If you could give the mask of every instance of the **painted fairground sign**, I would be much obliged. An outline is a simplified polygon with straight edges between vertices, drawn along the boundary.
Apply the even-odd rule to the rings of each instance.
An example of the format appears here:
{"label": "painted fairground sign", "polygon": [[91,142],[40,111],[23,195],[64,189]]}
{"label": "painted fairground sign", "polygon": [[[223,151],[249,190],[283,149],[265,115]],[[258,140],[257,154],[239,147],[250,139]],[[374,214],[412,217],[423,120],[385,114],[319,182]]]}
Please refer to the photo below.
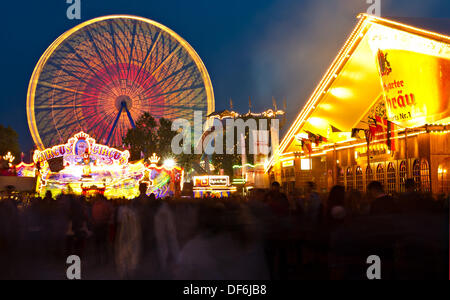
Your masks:
{"label": "painted fairground sign", "polygon": [[435,122],[450,117],[450,48],[448,44],[416,36],[408,33],[393,29],[382,28],[370,37],[370,45],[375,55],[385,97],[388,119],[404,127],[413,127]]}
{"label": "painted fairground sign", "polygon": [[58,145],[41,151],[37,150],[34,152],[33,159],[35,163],[41,165],[50,160],[60,157],[64,157],[64,165],[82,164],[89,155],[89,160],[98,164],[113,165],[111,164],[126,165],[130,155],[128,150],[122,151],[104,145],[96,144],[96,141],[87,134],[83,132],[80,132],[69,139],[67,143],[62,145]]}
{"label": "painted fairground sign", "polygon": [[39,171],[39,177],[37,190],[42,194],[49,190],[55,195],[64,192],[87,195],[97,193],[101,193],[108,197],[115,198],[119,197],[132,198],[139,195],[138,186],[140,182],[144,177],[146,169],[142,162],[130,163],[128,161],[130,155],[128,150],[122,151],[103,145],[97,144],[96,141],[84,132],[80,132],[69,139],[67,143],[62,145],[58,145],[41,151],[36,150],[33,156],[34,161]]}

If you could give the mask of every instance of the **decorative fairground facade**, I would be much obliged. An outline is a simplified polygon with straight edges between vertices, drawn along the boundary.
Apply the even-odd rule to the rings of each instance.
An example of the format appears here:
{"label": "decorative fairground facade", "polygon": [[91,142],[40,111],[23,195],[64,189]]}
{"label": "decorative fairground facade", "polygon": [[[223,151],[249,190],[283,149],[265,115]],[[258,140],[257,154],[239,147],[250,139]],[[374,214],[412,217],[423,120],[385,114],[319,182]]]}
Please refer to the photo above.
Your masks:
{"label": "decorative fairground facade", "polygon": [[362,14],[356,27],[306,104],[281,142],[278,150],[265,167],[271,181],[280,181],[286,192],[301,191],[307,181],[314,181],[320,190],[325,192],[337,184],[343,185],[349,190],[365,191],[368,183],[373,180],[381,181],[387,193],[404,192],[406,178],[414,178],[418,190],[436,195],[449,193],[450,189],[450,36],[369,15]]}
{"label": "decorative fairground facade", "polygon": [[159,158],[154,154],[150,159],[150,164],[146,164],[143,160],[131,164],[128,160],[130,155],[128,150],[121,151],[98,143],[86,133],[80,132],[69,139],[67,143],[42,150],[36,150],[33,156],[34,164],[19,166],[18,171],[23,176],[30,175],[34,169],[38,170],[37,192],[43,195],[50,190],[53,196],[63,193],[71,193],[88,196],[99,193],[109,198],[133,198],[139,195],[139,184],[145,181],[148,185],[147,194],[154,193],[156,197],[163,197],[180,193],[183,176],[183,169],[173,165],[168,166],[164,165],[158,167]]}

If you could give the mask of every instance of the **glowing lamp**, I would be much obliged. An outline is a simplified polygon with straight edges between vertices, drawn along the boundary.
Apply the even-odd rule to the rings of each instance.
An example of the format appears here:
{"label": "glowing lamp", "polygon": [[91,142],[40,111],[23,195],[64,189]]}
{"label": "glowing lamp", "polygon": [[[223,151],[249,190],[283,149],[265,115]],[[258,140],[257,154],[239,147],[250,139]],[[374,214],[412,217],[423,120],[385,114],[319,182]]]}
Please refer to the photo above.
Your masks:
{"label": "glowing lamp", "polygon": [[166,159],[164,162],[164,166],[170,169],[174,168],[176,165],[175,160],[171,159]]}

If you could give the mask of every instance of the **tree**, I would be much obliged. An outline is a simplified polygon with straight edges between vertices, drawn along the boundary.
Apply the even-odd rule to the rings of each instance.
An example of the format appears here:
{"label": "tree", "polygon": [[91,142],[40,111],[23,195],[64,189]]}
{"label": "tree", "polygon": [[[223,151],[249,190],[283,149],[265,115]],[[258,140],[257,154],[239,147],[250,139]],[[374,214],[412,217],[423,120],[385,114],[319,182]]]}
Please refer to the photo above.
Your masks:
{"label": "tree", "polygon": [[178,133],[171,130],[172,121],[161,117],[158,121],[146,111],[136,122],[136,128],[129,129],[123,141],[123,143],[129,147],[131,158],[131,160],[137,160],[144,156],[144,158],[150,157],[154,152],[163,159],[166,158],[173,158],[177,160],[182,158],[175,156],[171,150],[171,144],[173,137]]}
{"label": "tree", "polygon": [[16,131],[9,126],[7,127],[0,125],[0,155],[2,156],[8,153],[9,151],[15,157],[15,161],[14,162],[16,163],[20,161],[20,153],[21,155],[18,139],[18,135]]}
{"label": "tree", "polygon": [[123,143],[129,147],[131,158],[131,160],[136,160],[140,159],[142,154],[148,157],[152,153],[156,152],[157,136],[157,128],[158,122],[148,113],[144,113],[136,122],[136,128],[129,129],[124,139],[123,138]]}

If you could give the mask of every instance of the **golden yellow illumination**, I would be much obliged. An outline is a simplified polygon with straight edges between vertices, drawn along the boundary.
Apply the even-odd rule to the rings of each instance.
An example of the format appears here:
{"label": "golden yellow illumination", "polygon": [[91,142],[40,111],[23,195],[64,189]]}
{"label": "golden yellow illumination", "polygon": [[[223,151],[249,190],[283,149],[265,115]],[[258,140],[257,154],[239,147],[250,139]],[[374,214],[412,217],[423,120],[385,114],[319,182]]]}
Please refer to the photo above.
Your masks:
{"label": "golden yellow illumination", "polygon": [[[410,123],[405,128],[444,119],[443,123],[447,124],[449,119],[450,83],[448,72],[450,65],[447,58],[450,54],[449,48],[450,37],[388,20],[360,13],[358,23],[328,69],[280,143],[279,149],[270,159],[266,167],[266,172],[284,156],[284,152],[294,151],[298,145],[295,140],[299,133],[307,130],[317,134],[322,131],[323,123],[315,121],[319,119],[343,131],[337,133],[326,130],[327,143],[319,145],[322,148],[343,144],[335,149],[343,149],[366,145],[366,143],[352,144],[351,129],[355,128],[379,98],[384,96],[383,86],[380,82],[380,75],[378,71],[377,47],[394,54],[388,54],[388,62],[394,61],[393,66],[400,64],[392,74],[396,76],[393,80],[406,82],[404,78],[408,78],[410,89],[395,88],[391,90],[395,94],[397,103],[399,95],[408,95],[411,103],[410,93],[425,95],[426,90],[435,89],[435,94],[428,92],[426,100],[412,110],[411,114],[418,112],[413,118],[417,121]],[[388,118],[398,123],[394,116],[405,112],[392,110],[388,107]],[[396,50],[420,52],[409,56]],[[337,101],[341,99],[346,99],[346,105]],[[410,137],[421,133],[407,133]],[[401,98],[400,98],[401,109],[405,109]],[[417,80],[423,77],[426,79],[422,83]],[[394,139],[402,138],[398,134]],[[376,43],[377,37],[381,43]],[[422,57],[416,62],[416,57]],[[404,72],[399,75],[394,72]],[[391,102],[394,96],[390,94]],[[435,101],[437,98],[445,101]],[[421,117],[421,112],[427,112]],[[435,56],[436,51],[441,54]],[[403,71],[401,65],[406,66]],[[392,80],[387,80],[388,85]],[[324,152],[333,151],[328,149]]]}
{"label": "golden yellow illumination", "polygon": [[335,87],[337,88],[332,88],[330,91],[331,94],[336,97],[341,99],[345,99],[350,98],[353,94],[351,90],[347,88],[343,87]]}

